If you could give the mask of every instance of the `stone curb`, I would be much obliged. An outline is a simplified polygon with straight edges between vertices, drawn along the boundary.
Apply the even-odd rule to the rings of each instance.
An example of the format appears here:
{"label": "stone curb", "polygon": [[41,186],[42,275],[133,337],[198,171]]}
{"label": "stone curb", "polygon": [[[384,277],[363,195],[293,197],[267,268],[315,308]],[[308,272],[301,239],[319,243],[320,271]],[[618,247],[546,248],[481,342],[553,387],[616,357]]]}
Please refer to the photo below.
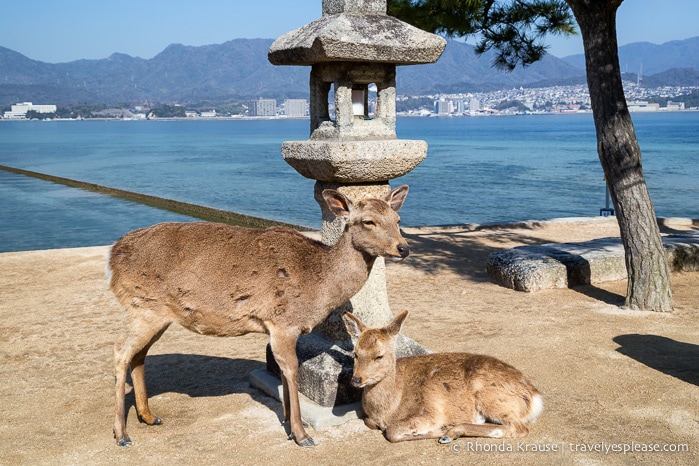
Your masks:
{"label": "stone curb", "polygon": [[[562,288],[625,279],[627,275],[624,250],[620,237],[602,238],[582,243],[553,243],[529,246],[523,246],[496,252],[490,254],[486,266],[489,276],[501,285],[518,291],[535,292],[543,289]],[[699,232],[689,232],[662,237],[671,271],[699,271]]]}

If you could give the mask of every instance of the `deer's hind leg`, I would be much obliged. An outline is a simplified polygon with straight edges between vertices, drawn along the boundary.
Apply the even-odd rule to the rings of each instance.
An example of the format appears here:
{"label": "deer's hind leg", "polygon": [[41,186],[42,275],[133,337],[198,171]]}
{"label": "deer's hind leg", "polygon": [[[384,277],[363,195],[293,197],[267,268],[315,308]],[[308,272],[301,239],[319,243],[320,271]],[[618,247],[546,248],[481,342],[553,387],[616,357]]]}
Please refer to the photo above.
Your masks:
{"label": "deer's hind leg", "polygon": [[463,437],[483,437],[500,438],[504,436],[504,431],[503,426],[492,424],[460,424],[452,426],[445,426],[437,420],[428,418],[412,418],[405,421],[396,423],[389,425],[385,432],[386,438],[391,442],[407,441],[429,439],[438,439],[440,443],[449,443],[458,438]]}
{"label": "deer's hind leg", "polygon": [[393,443],[397,442],[427,439],[432,439],[439,438],[443,435],[444,429],[443,423],[438,419],[428,416],[414,416],[389,424],[384,432],[386,439]]}
{"label": "deer's hind leg", "polygon": [[502,437],[514,438],[527,436],[529,432],[526,422],[529,417],[535,419],[542,407],[539,400],[536,414],[532,412],[532,394],[523,388],[516,386],[507,390],[488,387],[476,393],[476,408],[481,415],[492,422],[498,423],[502,433]]}
{"label": "deer's hind leg", "polygon": [[151,346],[160,338],[167,328],[167,323],[149,342],[143,349],[133,356],[130,364],[131,370],[131,375],[135,396],[137,414],[140,421],[149,425],[158,425],[162,424],[162,420],[151,413],[149,409],[148,400],[145,377],[145,369],[144,364],[146,355]]}
{"label": "deer's hind leg", "polygon": [[[128,446],[134,444],[126,431],[125,390],[127,370],[130,365],[136,403],[136,407],[139,419],[151,425],[156,425],[161,423],[160,419],[151,414],[148,407],[144,368],[144,363],[146,355],[151,346],[157,341],[172,321],[161,319],[147,320],[146,315],[153,318],[153,312],[139,309],[130,309],[128,334],[118,340],[114,347],[116,406],[115,410],[114,435],[119,446]],[[134,312],[141,312],[134,317]]]}
{"label": "deer's hind leg", "polygon": [[450,427],[439,438],[439,443],[449,443],[461,437],[482,437],[497,438],[508,437],[508,430],[503,426],[495,424],[485,423],[483,424],[461,424]]}

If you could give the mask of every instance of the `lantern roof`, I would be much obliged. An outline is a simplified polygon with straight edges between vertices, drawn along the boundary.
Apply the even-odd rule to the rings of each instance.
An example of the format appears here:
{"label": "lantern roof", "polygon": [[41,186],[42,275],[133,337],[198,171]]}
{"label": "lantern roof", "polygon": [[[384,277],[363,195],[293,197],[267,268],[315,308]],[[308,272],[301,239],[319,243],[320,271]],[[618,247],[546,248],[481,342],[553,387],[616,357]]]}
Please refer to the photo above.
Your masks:
{"label": "lantern roof", "polygon": [[299,65],[306,66],[318,63],[339,61],[389,63],[397,65],[424,64],[437,61],[447,44],[443,37],[421,30],[386,14],[385,1],[361,0],[329,1],[323,2],[323,17],[280,36],[271,46],[268,53],[268,60],[275,65]]}

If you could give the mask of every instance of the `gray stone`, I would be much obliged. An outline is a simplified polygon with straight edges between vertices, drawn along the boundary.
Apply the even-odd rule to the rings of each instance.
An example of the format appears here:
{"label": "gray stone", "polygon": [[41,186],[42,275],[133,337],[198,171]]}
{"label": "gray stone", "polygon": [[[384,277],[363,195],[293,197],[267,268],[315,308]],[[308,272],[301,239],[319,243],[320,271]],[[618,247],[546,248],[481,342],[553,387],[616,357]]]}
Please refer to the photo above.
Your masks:
{"label": "gray stone", "polygon": [[[506,287],[519,291],[534,292],[542,289],[563,288],[623,279],[627,277],[624,248],[620,238],[603,238],[581,243],[553,243],[541,245],[525,246],[491,253],[486,264],[488,274],[497,282]],[[665,248],[671,271],[699,271],[699,235],[691,233],[662,237]]]}
{"label": "gray stone", "polygon": [[699,233],[676,234],[663,238],[663,243],[666,249],[668,261],[671,271],[676,272],[694,272],[699,271]]}
{"label": "gray stone", "polygon": [[[446,40],[442,37],[424,31],[385,14],[385,6],[380,13],[374,4],[382,2],[359,1],[355,3],[370,6],[369,11],[362,14],[357,14],[357,8],[353,8],[351,13],[346,12],[345,7],[328,7],[327,12],[337,12],[337,14],[324,14],[321,18],[281,36],[275,40],[268,52],[268,60],[275,65],[300,65],[305,66],[323,62],[340,62],[345,61],[387,63],[403,65],[433,63],[440,57],[446,45]],[[348,4],[354,2],[327,2]]]}
{"label": "gray stone", "polygon": [[486,265],[487,272],[491,278],[503,286],[519,291],[533,292],[548,288],[563,288],[568,286],[566,266],[559,261],[537,251],[514,249],[495,252],[490,254]]}
{"label": "gray stone", "polygon": [[323,15],[332,15],[342,13],[368,13],[385,14],[387,10],[387,0],[322,0],[322,9]]}
{"label": "gray stone", "polygon": [[408,173],[425,159],[427,152],[427,142],[420,140],[409,140],[397,139],[393,140],[350,141],[339,142],[325,141],[287,141],[282,144],[282,155],[285,161],[305,177],[322,181],[352,183],[384,181],[402,176]]}

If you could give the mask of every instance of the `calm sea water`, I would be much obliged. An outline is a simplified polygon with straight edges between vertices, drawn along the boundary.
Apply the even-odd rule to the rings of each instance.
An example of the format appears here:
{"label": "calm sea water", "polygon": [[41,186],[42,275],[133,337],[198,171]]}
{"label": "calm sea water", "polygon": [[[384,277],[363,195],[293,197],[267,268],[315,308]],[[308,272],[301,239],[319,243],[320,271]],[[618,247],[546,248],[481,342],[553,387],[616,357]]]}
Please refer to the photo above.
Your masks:
{"label": "calm sea water", "polygon": [[[312,227],[320,227],[320,210],[313,198],[313,181],[301,177],[281,159],[280,147],[284,140],[306,140],[309,132],[308,120],[220,120],[212,121],[98,121],[0,122],[0,164]],[[399,138],[427,140],[429,147],[427,159],[412,172],[390,184],[409,183],[411,190],[401,214],[403,224],[408,226],[498,222],[576,216],[596,216],[605,202],[605,186],[598,158],[592,116],[586,114],[468,118],[399,118],[397,131]],[[7,251],[110,244],[128,230],[163,221],[192,219],[143,205],[0,171],[0,251]],[[642,152],[646,179],[658,216],[699,217],[699,113],[693,112],[632,115]]]}

